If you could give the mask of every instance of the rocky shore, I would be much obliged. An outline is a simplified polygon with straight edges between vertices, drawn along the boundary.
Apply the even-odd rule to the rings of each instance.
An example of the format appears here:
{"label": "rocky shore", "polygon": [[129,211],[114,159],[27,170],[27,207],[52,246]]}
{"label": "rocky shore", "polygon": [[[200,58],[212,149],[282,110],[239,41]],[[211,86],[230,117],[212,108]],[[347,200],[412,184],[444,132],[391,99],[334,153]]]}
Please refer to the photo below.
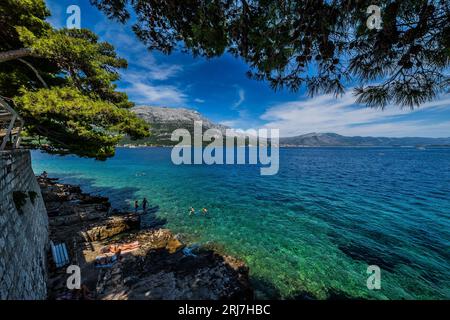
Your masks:
{"label": "rocky shore", "polygon": [[[65,243],[69,257],[69,262],[66,266],[57,268],[49,249],[48,258],[48,299],[93,299],[114,300],[139,299],[252,299],[253,293],[248,276],[248,269],[243,262],[233,257],[219,254],[212,250],[200,247],[189,247],[181,241],[179,236],[164,228],[156,221],[151,228],[141,228],[141,215],[113,210],[107,198],[86,194],[77,186],[58,183],[57,179],[37,177],[48,213],[50,239],[54,245]],[[118,259],[109,266],[99,268],[98,257],[104,255],[105,248],[115,248],[132,243],[140,243],[136,249],[126,253],[120,252],[113,255]],[[65,272],[68,265],[76,265],[80,267],[81,275],[81,288],[69,290],[67,286],[67,279],[71,275]]]}

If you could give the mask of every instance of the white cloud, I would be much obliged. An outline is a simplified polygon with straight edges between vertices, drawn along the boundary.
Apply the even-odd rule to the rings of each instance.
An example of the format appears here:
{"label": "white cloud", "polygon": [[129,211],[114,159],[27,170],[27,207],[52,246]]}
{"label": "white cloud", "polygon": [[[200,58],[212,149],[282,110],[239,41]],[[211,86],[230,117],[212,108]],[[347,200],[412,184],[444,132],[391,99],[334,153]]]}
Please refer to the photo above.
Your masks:
{"label": "white cloud", "polygon": [[153,66],[150,71],[150,74],[153,79],[158,80],[165,80],[171,77],[172,77],[178,73],[183,69],[181,65],[162,65],[158,66]]}
{"label": "white cloud", "polygon": [[140,82],[133,82],[130,87],[124,90],[129,94],[133,101],[139,104],[161,105],[173,107],[184,106],[186,103],[186,95],[177,88],[173,86],[167,85],[162,85],[156,86]]}
{"label": "white cloud", "polygon": [[355,105],[355,99],[350,90],[341,98],[335,98],[331,95],[323,95],[303,101],[292,101],[270,107],[260,118],[266,122],[265,127],[274,128],[279,128],[282,136],[292,136],[312,132],[333,132],[344,135],[397,136],[450,136],[450,118],[428,120],[424,117],[420,120],[415,120],[408,117],[413,113],[422,111],[426,109],[429,116],[429,112],[438,112],[444,108],[450,106],[450,95],[445,96],[435,101],[424,104],[419,108],[413,110],[407,109],[402,109],[397,106],[388,106],[382,110]]}
{"label": "white cloud", "polygon": [[143,73],[146,72],[152,80],[165,80],[177,74],[183,70],[183,65],[162,63],[156,58],[137,37],[132,30],[129,24],[121,24],[117,22],[109,20],[104,20],[97,23],[94,27],[94,32],[100,36],[102,41],[106,41],[114,45],[118,54],[128,60],[129,65],[139,68]]}
{"label": "white cloud", "polygon": [[235,109],[239,107],[245,100],[245,92],[242,88],[238,88],[237,92],[238,94],[238,99],[232,106],[233,109]]}
{"label": "white cloud", "polygon": [[242,128],[247,129],[255,125],[256,119],[251,117],[248,110],[244,108],[240,108],[240,107],[246,99],[246,95],[244,89],[243,89],[237,85],[234,85],[237,91],[238,97],[237,101],[231,105],[231,110],[232,110],[238,113],[238,117],[234,119],[224,120],[220,124],[231,127],[235,129],[246,130]]}
{"label": "white cloud", "polygon": [[149,52],[140,52],[132,54],[134,58],[130,60],[132,64],[139,68],[139,72],[144,75],[144,74],[151,80],[160,80],[158,81],[166,80],[180,73],[183,69],[182,65],[159,63],[155,57]]}
{"label": "white cloud", "polygon": [[106,41],[114,45],[118,51],[122,54],[129,52],[134,52],[139,51],[146,50],[144,45],[135,37],[128,25],[123,25],[117,22],[105,19],[105,20],[98,22],[93,28],[95,33],[99,35],[102,41]]}
{"label": "white cloud", "polygon": [[186,106],[187,96],[182,90],[175,86],[171,85],[156,85],[149,81],[146,75],[138,72],[127,72],[127,74],[122,77],[124,82],[128,83],[127,87],[121,89],[129,95],[131,100],[138,104],[144,104],[168,106],[171,107]]}
{"label": "white cloud", "polygon": [[200,103],[204,103],[205,101],[205,100],[197,98],[193,100],[195,101],[193,102]]}
{"label": "white cloud", "polygon": [[232,104],[230,108],[232,112],[237,112],[238,116],[234,119],[229,119],[218,122],[225,126],[231,127],[231,128],[235,129],[248,128],[251,124],[252,120],[248,116],[248,111],[243,108],[239,108],[245,100],[245,91],[241,87],[237,85],[232,85],[236,90],[238,96],[238,100]]}
{"label": "white cloud", "polygon": [[181,65],[162,63],[158,61],[135,36],[129,29],[129,25],[123,25],[109,21],[102,21],[97,24],[94,29],[101,37],[102,40],[112,43],[117,49],[118,54],[123,57],[128,61],[129,66],[127,70],[121,70],[121,80],[128,85],[119,89],[125,91],[133,102],[139,104],[156,105],[160,105],[172,107],[185,106],[187,98],[186,94],[178,86],[160,84],[159,82],[173,77],[180,73],[183,69]]}
{"label": "white cloud", "polygon": [[239,121],[237,120],[227,120],[219,122],[219,124],[229,127],[234,128],[238,126],[239,125]]}
{"label": "white cloud", "polygon": [[252,129],[256,130],[261,127],[261,121],[256,117],[252,115],[249,111],[245,109],[242,109],[237,111],[238,113],[238,117],[221,121],[220,124],[230,127],[234,129],[243,130],[247,130]]}

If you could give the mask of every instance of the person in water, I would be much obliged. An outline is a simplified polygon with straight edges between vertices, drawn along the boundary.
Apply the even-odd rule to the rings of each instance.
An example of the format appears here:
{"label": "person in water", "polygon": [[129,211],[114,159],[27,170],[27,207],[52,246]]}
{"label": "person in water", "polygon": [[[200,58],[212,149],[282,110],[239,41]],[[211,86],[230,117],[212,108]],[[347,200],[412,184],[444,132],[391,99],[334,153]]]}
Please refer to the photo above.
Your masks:
{"label": "person in water", "polygon": [[205,208],[204,209],[203,207],[202,212],[205,216],[208,212],[209,211]]}
{"label": "person in water", "polygon": [[189,211],[189,215],[195,215],[195,209],[192,207],[190,207]]}
{"label": "person in water", "polygon": [[142,200],[143,211],[146,212],[147,210],[147,206],[148,202],[146,198],[144,196],[143,202]]}
{"label": "person in water", "polygon": [[134,204],[135,212],[136,214],[137,212],[139,207],[138,200],[136,200]]}

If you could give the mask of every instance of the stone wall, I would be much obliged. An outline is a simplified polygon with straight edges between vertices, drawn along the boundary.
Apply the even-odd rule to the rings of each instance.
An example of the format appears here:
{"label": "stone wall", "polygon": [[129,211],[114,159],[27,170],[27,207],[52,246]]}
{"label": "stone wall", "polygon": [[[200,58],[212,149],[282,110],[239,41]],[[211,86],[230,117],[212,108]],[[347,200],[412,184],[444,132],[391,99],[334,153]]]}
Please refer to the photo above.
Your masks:
{"label": "stone wall", "polygon": [[[48,246],[48,220],[45,207],[39,187],[31,167],[31,159],[30,152],[25,150],[18,150],[14,151],[0,151],[0,299],[45,299],[47,295],[46,284],[46,253]],[[15,204],[21,197],[26,202],[17,208]]]}

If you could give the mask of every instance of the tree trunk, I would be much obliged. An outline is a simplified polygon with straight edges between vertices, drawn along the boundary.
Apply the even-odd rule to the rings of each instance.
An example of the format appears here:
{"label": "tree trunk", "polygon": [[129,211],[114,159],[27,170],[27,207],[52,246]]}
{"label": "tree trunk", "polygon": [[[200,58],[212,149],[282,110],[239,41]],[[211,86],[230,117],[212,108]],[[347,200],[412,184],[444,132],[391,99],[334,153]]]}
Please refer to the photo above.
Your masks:
{"label": "tree trunk", "polygon": [[26,48],[21,48],[21,49],[5,51],[6,52],[0,52],[0,63],[25,57],[28,56],[32,56],[32,53],[30,49]]}
{"label": "tree trunk", "polygon": [[31,64],[26,61],[22,59],[18,59],[18,61],[20,61],[26,65],[34,72],[36,76],[41,82],[46,89],[48,89],[48,85],[47,84],[41,76],[38,71],[38,70],[34,68]]}

